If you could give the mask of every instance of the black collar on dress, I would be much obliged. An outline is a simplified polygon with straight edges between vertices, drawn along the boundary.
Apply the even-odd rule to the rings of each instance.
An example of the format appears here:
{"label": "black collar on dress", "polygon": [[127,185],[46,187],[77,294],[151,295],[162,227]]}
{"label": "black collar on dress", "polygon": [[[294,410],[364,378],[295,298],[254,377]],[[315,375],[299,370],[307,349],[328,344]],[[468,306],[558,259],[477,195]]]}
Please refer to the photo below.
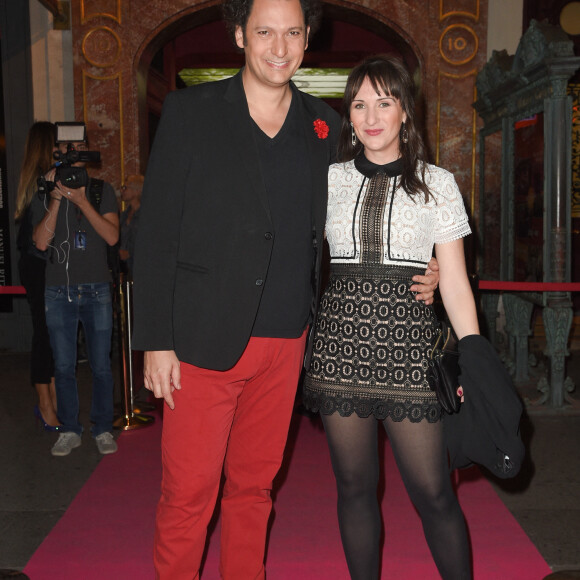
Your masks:
{"label": "black collar on dress", "polygon": [[403,171],[403,161],[402,157],[384,165],[378,165],[370,161],[365,156],[363,151],[354,159],[356,169],[367,178],[372,178],[378,173],[384,173],[389,177],[395,177],[401,175]]}

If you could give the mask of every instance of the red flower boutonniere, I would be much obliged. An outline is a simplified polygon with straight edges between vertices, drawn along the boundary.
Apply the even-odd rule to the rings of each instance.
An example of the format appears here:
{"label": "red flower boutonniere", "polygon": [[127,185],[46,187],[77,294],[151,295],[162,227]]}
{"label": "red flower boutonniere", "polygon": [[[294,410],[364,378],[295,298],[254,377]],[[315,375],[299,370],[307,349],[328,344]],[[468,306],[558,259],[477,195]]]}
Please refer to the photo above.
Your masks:
{"label": "red flower boutonniere", "polygon": [[313,123],[315,131],[319,139],[327,139],[329,132],[329,128],[326,122],[320,119],[316,119]]}

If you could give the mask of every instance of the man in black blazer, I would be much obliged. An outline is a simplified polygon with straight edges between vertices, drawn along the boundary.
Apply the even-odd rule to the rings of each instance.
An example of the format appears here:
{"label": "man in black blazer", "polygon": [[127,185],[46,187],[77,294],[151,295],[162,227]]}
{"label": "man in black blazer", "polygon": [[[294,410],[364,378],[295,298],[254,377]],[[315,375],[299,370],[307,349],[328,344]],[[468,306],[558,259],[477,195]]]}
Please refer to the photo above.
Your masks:
{"label": "man in black blazer", "polygon": [[[247,65],[234,78],[174,92],[167,97],[146,174],[134,263],[134,349],[145,351],[145,386],[168,403],[163,422],[163,485],[156,521],[155,564],[158,578],[175,580],[197,578],[209,523],[217,496],[223,467],[226,478],[221,506],[221,574],[223,578],[264,579],[264,555],[272,482],[280,466],[302,363],[307,332],[316,302],[326,208],[328,164],[332,163],[339,129],[338,115],[322,101],[301,92],[289,81],[301,63],[309,38],[319,20],[319,5],[310,0],[226,0],[224,14],[238,47],[244,50]],[[431,297],[435,284],[417,289]]]}

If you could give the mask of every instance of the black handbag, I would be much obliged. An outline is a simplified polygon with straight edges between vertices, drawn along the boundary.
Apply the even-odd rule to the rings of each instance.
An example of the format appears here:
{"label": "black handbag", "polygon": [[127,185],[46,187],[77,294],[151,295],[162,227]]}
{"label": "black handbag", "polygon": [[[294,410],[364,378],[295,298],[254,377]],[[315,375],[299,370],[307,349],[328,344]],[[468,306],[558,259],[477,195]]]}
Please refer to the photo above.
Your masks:
{"label": "black handbag", "polygon": [[435,391],[438,400],[443,410],[449,414],[456,413],[460,410],[461,400],[457,393],[459,385],[459,377],[460,371],[459,362],[459,354],[457,344],[457,340],[450,326],[441,320],[440,325],[440,330],[433,347],[431,357],[429,361],[430,373],[429,381],[431,389]]}

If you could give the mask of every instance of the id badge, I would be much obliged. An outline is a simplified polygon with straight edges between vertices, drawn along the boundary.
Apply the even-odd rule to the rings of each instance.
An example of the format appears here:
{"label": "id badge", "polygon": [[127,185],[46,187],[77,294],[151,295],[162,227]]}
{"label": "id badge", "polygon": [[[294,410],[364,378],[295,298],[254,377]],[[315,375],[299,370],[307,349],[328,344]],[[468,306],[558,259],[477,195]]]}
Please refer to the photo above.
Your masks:
{"label": "id badge", "polygon": [[86,250],[86,232],[82,230],[79,230],[75,232],[74,237],[74,249],[77,250]]}

